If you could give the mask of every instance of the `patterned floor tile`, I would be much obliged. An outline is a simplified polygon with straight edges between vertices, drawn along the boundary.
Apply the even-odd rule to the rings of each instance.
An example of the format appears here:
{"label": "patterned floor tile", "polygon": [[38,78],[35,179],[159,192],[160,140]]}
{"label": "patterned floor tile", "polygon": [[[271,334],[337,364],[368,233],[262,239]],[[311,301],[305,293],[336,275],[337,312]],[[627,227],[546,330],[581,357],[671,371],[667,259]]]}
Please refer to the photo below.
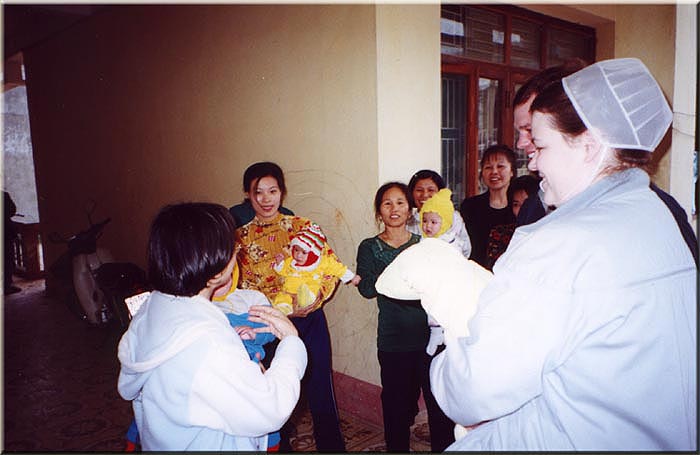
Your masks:
{"label": "patterned floor tile", "polygon": [[[22,292],[4,297],[3,306],[4,390],[3,451],[45,452],[50,451],[87,451],[94,452],[121,451],[125,444],[124,436],[132,418],[131,404],[119,397],[116,388],[119,366],[116,353],[121,331],[117,326],[106,329],[90,328],[76,318],[64,304],[46,296],[42,281],[24,281],[18,278],[15,283],[23,288]],[[367,422],[341,410],[341,426],[349,452],[383,452],[385,448],[382,428]],[[301,409],[291,419],[295,429],[290,441],[294,451],[313,452],[315,448],[310,415],[307,410]],[[411,446],[413,451],[429,451],[424,415],[420,414],[412,432]]]}

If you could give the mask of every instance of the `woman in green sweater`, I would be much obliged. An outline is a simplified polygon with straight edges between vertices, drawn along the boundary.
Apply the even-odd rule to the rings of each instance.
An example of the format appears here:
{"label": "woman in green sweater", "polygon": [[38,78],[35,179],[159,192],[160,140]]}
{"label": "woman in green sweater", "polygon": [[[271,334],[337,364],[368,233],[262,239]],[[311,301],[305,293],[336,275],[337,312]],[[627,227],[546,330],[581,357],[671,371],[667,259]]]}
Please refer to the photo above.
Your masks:
{"label": "woman in green sweater", "polygon": [[375,196],[374,205],[376,218],[383,226],[383,230],[376,236],[363,240],[358,248],[357,263],[357,274],[362,277],[358,289],[362,296],[369,299],[376,298],[379,309],[377,342],[382,390],[381,396],[386,446],[388,452],[409,452],[410,428],[418,412],[418,400],[422,389],[427,408],[432,452],[441,452],[454,441],[453,432],[454,425],[439,408],[430,390],[429,371],[431,357],[425,351],[430,333],[426,314],[418,300],[413,301],[397,300],[377,293],[375,284],[378,277],[400,252],[419,241],[421,236],[408,232],[406,223],[411,213],[407,186],[399,182],[389,182],[380,187]]}

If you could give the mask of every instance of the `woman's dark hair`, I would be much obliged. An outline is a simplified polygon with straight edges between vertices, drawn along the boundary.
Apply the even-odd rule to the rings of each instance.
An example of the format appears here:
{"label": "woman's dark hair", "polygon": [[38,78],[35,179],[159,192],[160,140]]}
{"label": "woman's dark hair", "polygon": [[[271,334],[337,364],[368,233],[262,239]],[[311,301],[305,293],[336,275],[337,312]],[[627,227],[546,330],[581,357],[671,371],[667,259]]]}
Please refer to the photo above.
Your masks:
{"label": "woman's dark hair", "polygon": [[251,191],[253,183],[264,177],[271,177],[275,179],[282,194],[282,200],[286,196],[287,192],[284,178],[284,174],[281,168],[276,163],[270,162],[258,162],[251,165],[245,170],[243,178],[243,192],[248,193]]}
{"label": "woman's dark hair", "polygon": [[634,167],[645,170],[648,174],[653,175],[656,171],[659,163],[652,161],[652,153],[643,150],[629,149],[615,149],[615,156],[618,164],[607,167],[606,171],[612,173]]}
{"label": "woman's dark hair", "polygon": [[163,293],[180,296],[193,296],[205,288],[208,280],[224,270],[232,258],[235,246],[234,235],[236,227],[235,222],[227,209],[221,205],[209,203],[183,203],[165,206],[156,216],[151,226],[148,248],[148,278],[154,289]]}
{"label": "woman's dark hair", "polygon": [[439,190],[447,187],[443,178],[436,172],[428,169],[424,169],[417,172],[412,176],[410,180],[408,185],[409,203],[412,209],[413,208],[417,207],[413,198],[412,194],[419,180],[429,179],[433,181]]}
{"label": "woman's dark hair", "polygon": [[[584,133],[587,129],[564,90],[562,82],[558,81],[547,86],[534,100],[530,109],[531,113],[538,112],[550,115],[550,125],[570,140]],[[651,158],[651,153],[642,150],[622,149],[615,149],[615,155],[617,163],[606,168],[606,173],[615,172],[634,167],[640,168],[651,174],[655,171]]]}
{"label": "woman's dark hair", "polygon": [[515,152],[509,147],[503,144],[497,144],[488,147],[484,152],[481,159],[480,168],[482,170],[485,163],[493,156],[500,154],[504,155],[511,165],[511,169],[514,175],[516,172],[516,164],[517,156]]}
{"label": "woman's dark hair", "polygon": [[407,200],[410,201],[409,191],[407,185],[403,183],[395,181],[391,181],[384,184],[378,189],[375,195],[374,202],[375,217],[378,222],[380,219],[380,209],[382,201],[384,195],[389,189],[393,188],[397,188],[403,192]]}
{"label": "woman's dark hair", "polygon": [[551,116],[551,126],[562,134],[571,139],[585,132],[587,129],[565,92],[561,80],[548,85],[534,100],[529,111],[533,113],[537,111]]}

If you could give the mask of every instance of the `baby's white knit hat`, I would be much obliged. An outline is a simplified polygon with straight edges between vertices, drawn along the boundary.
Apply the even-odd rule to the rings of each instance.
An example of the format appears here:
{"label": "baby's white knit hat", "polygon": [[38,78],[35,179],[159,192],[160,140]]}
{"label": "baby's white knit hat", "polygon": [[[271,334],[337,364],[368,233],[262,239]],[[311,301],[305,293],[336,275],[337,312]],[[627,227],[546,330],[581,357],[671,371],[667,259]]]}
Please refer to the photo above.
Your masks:
{"label": "baby's white knit hat", "polygon": [[601,143],[612,148],[621,149],[634,149],[652,152],[658,145],[672,121],[672,112],[658,84],[644,64],[637,58],[622,58],[597,62],[562,79],[563,88],[583,122]]}

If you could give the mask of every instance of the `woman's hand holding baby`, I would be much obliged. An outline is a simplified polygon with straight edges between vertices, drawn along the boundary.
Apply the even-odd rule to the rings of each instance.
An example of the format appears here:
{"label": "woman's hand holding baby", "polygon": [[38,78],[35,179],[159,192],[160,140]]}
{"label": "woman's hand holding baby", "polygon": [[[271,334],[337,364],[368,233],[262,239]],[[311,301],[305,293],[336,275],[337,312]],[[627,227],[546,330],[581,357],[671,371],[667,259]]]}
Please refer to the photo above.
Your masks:
{"label": "woman's hand holding baby", "polygon": [[313,303],[307,306],[302,307],[297,304],[297,296],[295,295],[292,296],[293,306],[293,312],[288,315],[288,317],[307,317],[311,313],[316,310],[321,306],[323,302],[321,293],[316,298]]}
{"label": "woman's hand holding baby", "polygon": [[255,333],[271,333],[281,340],[288,336],[298,336],[297,329],[293,324],[283,313],[271,306],[262,306],[256,305],[249,308],[249,321],[266,324],[265,327],[254,328]]}

